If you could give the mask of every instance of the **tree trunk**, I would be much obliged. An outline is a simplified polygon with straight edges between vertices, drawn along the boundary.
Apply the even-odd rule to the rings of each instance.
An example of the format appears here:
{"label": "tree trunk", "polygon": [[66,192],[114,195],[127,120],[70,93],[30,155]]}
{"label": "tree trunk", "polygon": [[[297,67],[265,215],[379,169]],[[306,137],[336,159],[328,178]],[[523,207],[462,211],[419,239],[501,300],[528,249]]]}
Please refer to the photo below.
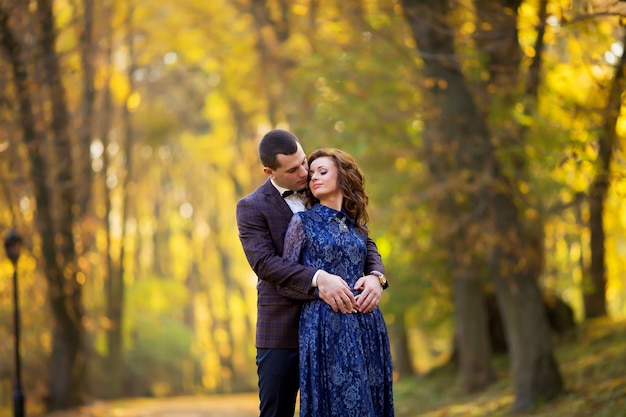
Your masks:
{"label": "tree trunk", "polygon": [[[589,268],[589,274],[584,274],[588,279],[583,280],[583,295],[585,319],[589,319],[607,316],[606,299],[605,233],[603,224],[604,204],[609,186],[609,182],[607,173],[601,172],[597,172],[590,187],[589,210],[590,245],[591,255],[591,262]],[[604,142],[601,139],[599,143]]]}
{"label": "tree trunk", "polygon": [[456,336],[463,386],[468,391],[482,390],[496,379],[492,368],[488,329],[481,288],[481,273],[483,269],[485,252],[480,243],[486,207],[485,196],[481,183],[485,169],[486,153],[491,151],[488,134],[467,87],[462,73],[454,56],[453,31],[446,21],[448,7],[445,2],[407,1],[403,2],[405,6],[405,13],[424,61],[424,90],[431,105],[424,115],[424,144],[429,160],[429,171],[437,186],[446,189],[445,195],[438,202],[435,209],[442,223],[448,225],[448,229],[441,232],[442,240],[450,252],[449,262],[454,288],[454,302],[457,314],[457,327]]}
{"label": "tree trunk", "polygon": [[[107,7],[106,18],[108,35],[105,39],[106,76],[104,86],[103,95],[101,135],[103,142],[102,165],[100,180],[103,184],[105,216],[103,221],[106,238],[104,257],[106,268],[104,283],[105,316],[109,321],[115,313],[116,286],[117,266],[113,258],[112,232],[111,219],[113,193],[107,182],[107,176],[111,165],[108,147],[110,140],[111,125],[113,109],[112,95],[110,85],[112,69],[112,33],[111,22],[112,10]],[[105,329],[107,348],[106,357],[103,358],[105,368],[109,369],[113,362],[119,362],[119,352],[113,352],[121,343],[121,339],[115,341],[116,333],[110,328],[118,324],[110,323]],[[119,395],[119,387],[121,383],[118,376],[114,375],[111,379],[117,382],[104,387],[103,392],[106,397],[113,398]]]}
{"label": "tree trunk", "polygon": [[284,106],[285,83],[284,79],[288,76],[287,71],[293,64],[281,51],[284,44],[290,35],[289,19],[288,17],[289,9],[287,1],[281,0],[282,5],[278,7],[267,0],[252,0],[248,6],[242,7],[242,11],[248,13],[253,17],[258,36],[256,48],[259,55],[260,65],[259,69],[260,75],[267,87],[263,90],[267,95],[266,99],[268,104],[267,115],[272,126],[290,119]]}
{"label": "tree trunk", "polygon": [[[514,167],[508,178],[502,170],[502,160],[495,161],[492,174],[494,191],[491,197],[492,218],[495,222],[494,230],[498,238],[492,255],[491,264],[498,303],[505,322],[505,328],[511,355],[516,397],[514,411],[530,410],[538,400],[550,400],[562,390],[563,382],[552,352],[550,328],[541,293],[537,282],[543,267],[543,226],[539,220],[536,224],[524,224],[514,199],[515,181],[523,181],[528,177],[526,158],[521,150],[524,144],[524,127],[508,121],[521,96],[518,84],[521,50],[518,40],[517,23],[520,0],[495,1],[491,0],[475,0],[479,20],[478,43],[480,52],[485,58],[489,75],[486,90],[492,91],[493,104],[499,108],[486,112],[492,116],[493,130],[498,132],[499,147],[506,150],[508,165]],[[526,97],[535,101],[541,60],[542,33],[537,33],[537,55],[533,61],[526,87]],[[540,5],[540,15],[545,14],[546,5],[544,1]]]}
{"label": "tree trunk", "polygon": [[[93,60],[93,17],[94,13],[93,0],[83,0],[84,11],[83,28],[80,35],[81,61],[83,71],[82,82],[82,106],[81,123],[79,131],[79,142],[80,156],[78,173],[80,180],[77,198],[79,209],[79,217],[82,218],[87,212],[91,199],[93,180],[93,170],[91,164],[91,155],[92,125],[94,110],[95,92],[95,72]],[[90,241],[92,236],[86,236]],[[91,246],[89,245],[82,245],[85,247]]]}
{"label": "tree trunk", "polygon": [[[626,58],[623,53],[619,63],[616,67],[615,73],[609,94],[607,107],[605,112],[603,128],[598,139],[598,154],[599,160],[597,164],[596,173],[589,190],[589,225],[591,237],[591,255],[590,276],[591,282],[586,282],[583,298],[586,318],[602,317],[607,315],[606,295],[606,265],[605,234],[603,218],[604,214],[604,205],[610,186],[610,171],[614,148],[616,144],[616,126],[622,103],[621,95],[624,90],[624,73],[626,65]],[[626,36],[622,41],[626,43]]]}
{"label": "tree trunk", "polygon": [[491,260],[492,273],[498,302],[504,320],[514,380],[515,396],[513,412],[531,411],[540,401],[549,401],[558,395],[563,389],[563,381],[554,356],[549,325],[541,293],[537,282],[541,261],[534,256],[536,250],[529,241],[525,239],[519,215],[510,195],[501,190],[510,190],[508,182],[496,168],[494,174],[494,179],[499,185],[494,187],[494,196],[492,205],[495,231],[499,238],[498,244],[494,245]]}
{"label": "tree trunk", "polygon": [[152,246],[153,250],[153,271],[156,276],[165,277],[171,276],[172,270],[173,256],[169,246],[169,242],[171,237],[171,228],[168,222],[169,215],[167,202],[168,194],[172,187],[172,180],[168,172],[160,172],[160,193],[156,193],[153,204],[154,208],[155,230],[153,234],[153,242]]}
{"label": "tree trunk", "polygon": [[492,356],[491,344],[488,333],[487,318],[483,296],[483,283],[471,277],[457,276],[454,280],[454,302],[457,317],[456,334],[455,340],[458,344],[457,348],[460,372],[463,376],[463,389],[467,392],[474,392],[482,390],[496,380],[496,376],[490,363]]}
{"label": "tree trunk", "polygon": [[[426,117],[424,134],[426,143],[436,135],[444,152],[456,151],[456,158],[441,175],[464,180],[464,190],[476,193],[472,212],[478,221],[464,226],[493,231],[494,235],[489,241],[480,241],[485,248],[492,248],[490,261],[499,304],[503,311],[512,358],[512,366],[516,396],[514,411],[528,410],[538,401],[551,399],[562,390],[562,380],[553,356],[547,319],[537,281],[541,257],[536,236],[526,232],[520,219],[513,198],[513,187],[502,171],[486,124],[470,94],[456,59],[452,37],[455,31],[445,22],[450,12],[448,3],[423,0],[403,0],[405,12],[423,59],[426,91],[433,100],[434,107]],[[472,241],[464,240],[466,257],[471,257],[475,248],[469,245]],[[444,154],[438,159],[449,162],[453,157]],[[471,281],[460,286],[459,281],[454,285],[466,290]],[[454,138],[463,138],[463,144],[456,143]],[[461,317],[468,324],[472,324],[471,318]],[[492,61],[498,59],[498,55],[491,54]],[[483,212],[482,205],[488,206],[488,211]],[[456,250],[459,257],[463,252]],[[466,306],[456,305],[457,309]],[[472,215],[466,211],[463,215]],[[460,340],[461,349],[464,342]]]}
{"label": "tree trunk", "polygon": [[[41,248],[44,264],[44,273],[49,285],[49,297],[62,297],[63,291],[63,279],[61,273],[57,267],[54,242],[51,241],[55,233],[52,212],[52,197],[45,180],[48,176],[47,162],[41,155],[40,148],[43,138],[37,137],[33,107],[30,97],[28,75],[23,61],[21,48],[9,26],[8,14],[4,8],[0,7],[0,27],[2,38],[2,45],[11,60],[16,93],[19,103],[19,116],[22,129],[24,142],[30,161],[30,171],[36,203],[35,218],[38,229],[42,239]],[[48,397],[48,406],[59,409],[69,384],[67,378],[71,373],[71,365],[64,368],[59,375],[62,380],[57,381],[56,386],[63,391],[57,394],[51,385]],[[55,329],[60,328],[59,321],[59,312],[54,310],[54,319]],[[60,339],[55,331],[53,349],[58,349]],[[63,368],[68,361],[55,365]],[[53,358],[60,356],[53,351]]]}
{"label": "tree trunk", "polygon": [[[71,144],[69,133],[69,117],[57,54],[55,49],[56,33],[51,0],[37,0],[37,9],[41,33],[40,43],[42,63],[45,73],[45,84],[49,89],[51,103],[53,143],[58,163],[56,179],[56,186],[60,187],[59,197],[56,202],[55,230],[53,234],[42,234],[42,244],[47,255],[46,273],[49,283],[50,301],[55,322],[55,328],[53,333],[51,377],[50,384],[52,410],[81,405],[85,365],[83,358],[83,326],[82,285],[77,280],[77,268],[73,234],[75,194],[72,171],[73,163]],[[54,252],[54,262],[50,259]]]}
{"label": "tree trunk", "polygon": [[134,34],[132,22],[134,10],[132,3],[128,0],[127,5],[128,9],[125,22],[126,36],[126,42],[128,49],[128,60],[127,77],[129,86],[125,102],[122,111],[122,122],[125,133],[124,157],[126,164],[126,171],[122,184],[121,231],[118,261],[111,263],[113,267],[109,274],[109,281],[107,303],[107,315],[110,325],[107,332],[107,341],[108,353],[107,358],[110,384],[108,392],[111,398],[118,398],[123,395],[124,379],[124,348],[123,327],[125,292],[126,252],[127,228],[130,206],[130,196],[133,177],[133,145],[134,141],[130,109],[128,107],[130,97],[134,92],[133,73],[135,69],[134,45],[133,38]]}
{"label": "tree trunk", "polygon": [[393,354],[393,366],[394,372],[398,374],[398,378],[401,379],[407,377],[413,376],[415,372],[412,361],[412,356],[409,347],[408,335],[406,329],[406,323],[403,314],[395,314],[395,320],[389,324],[390,335],[395,343],[392,344]]}
{"label": "tree trunk", "polygon": [[[199,263],[200,256],[194,251],[194,255],[191,259],[191,263],[189,272],[185,280],[185,284],[188,292],[188,297],[189,301],[184,308],[183,313],[183,322],[187,328],[196,334],[196,328],[198,327],[196,309],[196,305],[200,288],[199,278],[201,275]],[[200,361],[192,356],[190,365],[191,369],[188,376],[191,390],[195,390],[198,387],[202,386],[202,365]],[[188,238],[191,245],[193,245],[193,233],[189,230]]]}

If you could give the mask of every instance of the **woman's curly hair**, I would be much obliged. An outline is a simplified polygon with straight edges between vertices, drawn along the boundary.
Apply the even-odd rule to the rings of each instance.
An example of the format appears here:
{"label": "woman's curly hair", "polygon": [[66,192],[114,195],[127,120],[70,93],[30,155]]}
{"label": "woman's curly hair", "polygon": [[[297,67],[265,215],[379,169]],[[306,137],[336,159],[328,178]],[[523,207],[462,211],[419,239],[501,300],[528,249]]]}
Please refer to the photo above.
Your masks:
{"label": "woman's curly hair", "polygon": [[[312,162],[321,157],[328,157],[333,160],[338,170],[338,186],[343,195],[343,207],[346,211],[355,221],[358,228],[364,231],[367,231],[366,225],[369,220],[369,216],[367,211],[368,197],[365,191],[365,178],[355,159],[349,154],[338,149],[330,148],[324,148],[314,151],[308,158],[308,164],[310,168]],[[311,194],[309,189],[307,192],[307,206],[311,206],[320,201]]]}

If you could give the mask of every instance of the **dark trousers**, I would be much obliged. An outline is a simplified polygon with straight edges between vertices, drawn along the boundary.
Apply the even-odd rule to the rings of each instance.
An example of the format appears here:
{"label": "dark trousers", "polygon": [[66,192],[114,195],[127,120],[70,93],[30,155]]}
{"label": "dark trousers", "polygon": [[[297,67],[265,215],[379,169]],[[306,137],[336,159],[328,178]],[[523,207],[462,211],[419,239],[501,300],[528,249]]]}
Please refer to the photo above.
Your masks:
{"label": "dark trousers", "polygon": [[260,417],[294,417],[296,399],[299,386],[299,353],[297,349],[257,349],[257,368],[259,389],[260,407]]}

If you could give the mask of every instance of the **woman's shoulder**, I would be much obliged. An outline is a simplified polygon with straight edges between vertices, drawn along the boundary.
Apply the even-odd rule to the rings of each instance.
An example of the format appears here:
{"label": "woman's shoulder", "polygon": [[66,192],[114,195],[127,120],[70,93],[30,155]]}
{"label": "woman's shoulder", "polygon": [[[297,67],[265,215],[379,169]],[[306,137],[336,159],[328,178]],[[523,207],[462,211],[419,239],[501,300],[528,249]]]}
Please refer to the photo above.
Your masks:
{"label": "woman's shoulder", "polygon": [[296,222],[305,225],[309,225],[319,221],[319,215],[314,208],[314,206],[306,210],[294,213],[292,219],[292,223]]}

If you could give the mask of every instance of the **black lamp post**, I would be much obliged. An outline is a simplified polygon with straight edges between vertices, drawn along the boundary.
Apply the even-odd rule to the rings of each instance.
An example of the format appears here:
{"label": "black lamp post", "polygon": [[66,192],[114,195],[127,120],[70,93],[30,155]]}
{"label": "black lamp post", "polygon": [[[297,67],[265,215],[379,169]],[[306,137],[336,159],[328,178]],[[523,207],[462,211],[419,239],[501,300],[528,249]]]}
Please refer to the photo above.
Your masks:
{"label": "black lamp post", "polygon": [[18,291],[17,268],[17,262],[20,255],[22,240],[20,236],[12,229],[6,237],[4,243],[5,249],[8,257],[11,261],[14,269],[13,274],[13,293],[14,315],[14,344],[15,366],[15,383],[13,395],[14,405],[14,417],[24,417],[24,398],[21,379],[21,365],[19,344],[20,340],[20,323],[19,310]]}

